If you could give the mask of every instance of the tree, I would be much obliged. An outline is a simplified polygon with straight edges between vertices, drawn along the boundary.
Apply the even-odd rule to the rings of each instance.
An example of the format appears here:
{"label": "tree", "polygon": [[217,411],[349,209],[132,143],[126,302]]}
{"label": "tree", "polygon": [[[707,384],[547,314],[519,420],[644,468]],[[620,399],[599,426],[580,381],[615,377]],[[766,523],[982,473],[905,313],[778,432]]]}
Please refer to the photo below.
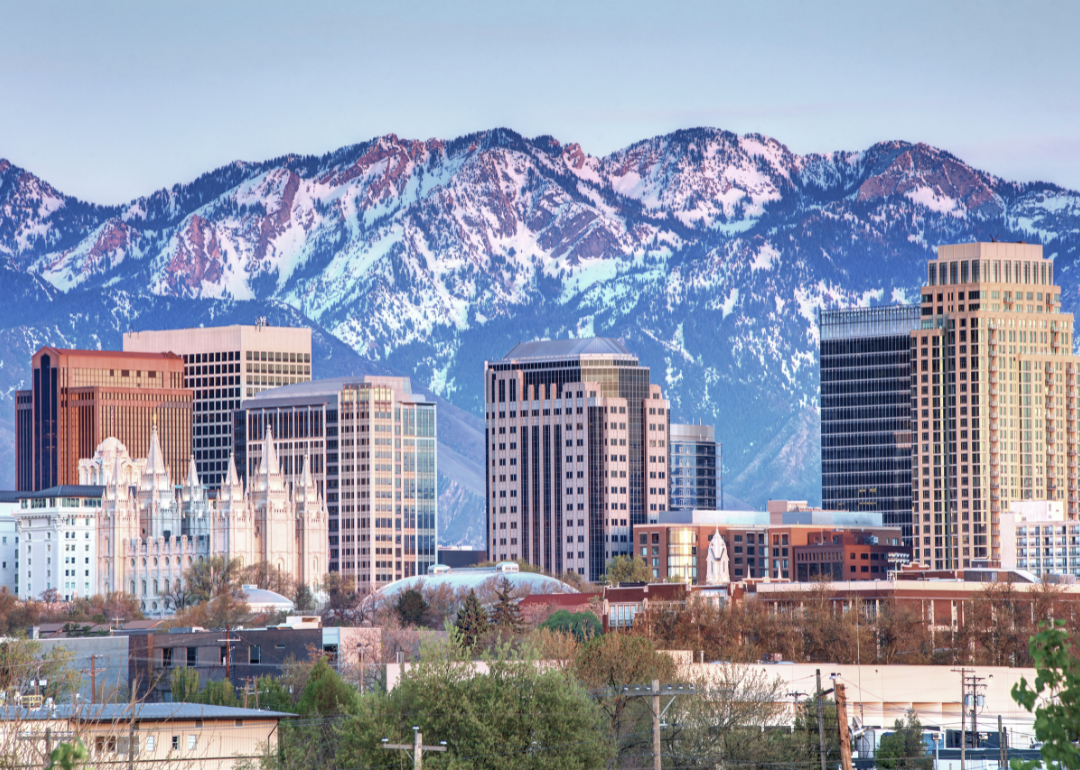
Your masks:
{"label": "tree", "polygon": [[584,642],[602,633],[602,624],[593,612],[585,611],[572,613],[562,608],[551,614],[539,627],[571,634],[578,642]]}
{"label": "tree", "polygon": [[471,648],[475,643],[488,629],[488,621],[487,614],[481,604],[474,590],[470,590],[458,611],[455,622],[455,626],[459,633],[463,645],[467,648]]}
{"label": "tree", "polygon": [[420,591],[414,588],[410,588],[400,593],[395,608],[403,625],[422,625],[429,605]]}
{"label": "tree", "polygon": [[513,634],[520,634],[523,627],[520,609],[517,602],[512,596],[513,586],[504,575],[497,585],[496,590],[497,600],[491,611],[490,627]]}
{"label": "tree", "polygon": [[596,637],[580,647],[575,660],[575,671],[578,678],[587,690],[599,694],[597,701],[607,716],[609,735],[616,747],[620,759],[638,751],[647,750],[651,739],[651,704],[646,704],[642,698],[630,698],[622,689],[629,685],[649,685],[654,678],[665,684],[673,683],[676,673],[676,666],[671,656],[657,651],[651,641],[642,637],[620,633],[610,633]]}
{"label": "tree", "polygon": [[210,705],[234,707],[239,705],[232,683],[227,679],[208,682],[206,686],[198,695],[194,702]]}
{"label": "tree", "polygon": [[310,612],[316,609],[315,597],[311,590],[306,583],[300,583],[297,587],[293,599],[294,605],[296,610],[302,612]]}
{"label": "tree", "polygon": [[485,657],[487,672],[479,672],[470,660],[471,653],[453,636],[423,645],[418,663],[407,671],[391,693],[366,695],[360,713],[342,727],[336,767],[400,768],[403,756],[379,749],[383,737],[395,743],[411,743],[413,725],[421,729],[425,742],[446,741],[447,753],[424,758],[437,766],[476,770],[511,768],[524,770],[601,770],[613,755],[602,712],[578,683],[556,670],[540,667],[528,649],[499,645]]}
{"label": "tree", "polygon": [[195,562],[185,570],[184,579],[193,602],[205,602],[225,588],[232,590],[242,590],[244,569],[240,558],[227,559],[223,556],[214,556]]}
{"label": "tree", "polygon": [[781,678],[755,667],[742,664],[720,664],[711,666],[693,681],[694,693],[674,698],[665,721],[671,726],[663,731],[664,757],[670,757],[673,765],[682,768],[707,768],[751,766],[762,767],[782,767],[787,748],[777,737],[780,731],[760,730],[761,726],[777,725],[786,721],[785,687]]}
{"label": "tree", "polygon": [[261,561],[243,568],[241,572],[242,583],[256,586],[261,589],[272,591],[286,597],[292,596],[296,593],[297,587],[295,578],[288,572],[265,561]]}
{"label": "tree", "polygon": [[887,770],[933,770],[933,760],[927,752],[923,739],[922,725],[914,712],[909,711],[904,720],[895,720],[893,732],[885,735],[881,738],[879,747],[875,755],[875,766]]}
{"label": "tree", "polygon": [[173,702],[194,702],[198,695],[200,682],[199,675],[195,668],[184,667],[174,668],[170,676],[170,689]]}
{"label": "tree", "polygon": [[268,676],[263,676],[256,679],[257,702],[261,709],[288,713],[294,711],[295,704],[292,697],[287,688],[280,679]]}
{"label": "tree", "polygon": [[1024,677],[1012,689],[1012,698],[1027,711],[1035,714],[1034,728],[1036,739],[1043,744],[1040,750],[1042,761],[1011,759],[1010,764],[1012,770],[1033,770],[1041,764],[1073,770],[1080,768],[1080,749],[1075,745],[1080,736],[1080,663],[1072,654],[1069,637],[1063,619],[1039,623],[1041,630],[1029,639],[1029,653],[1036,669],[1036,678],[1033,688]]}
{"label": "tree", "polygon": [[298,704],[299,713],[308,716],[337,716],[355,711],[357,695],[356,690],[344,682],[341,678],[329,665],[325,657],[319,657],[311,672]]}
{"label": "tree", "polygon": [[653,580],[652,569],[640,558],[618,555],[608,561],[604,582],[614,585],[627,582],[648,582]]}
{"label": "tree", "polygon": [[358,594],[355,579],[349,576],[338,573],[329,573],[324,578],[322,588],[326,595],[327,599],[322,609],[323,624],[340,626],[357,625],[366,619],[365,606],[366,595]]}

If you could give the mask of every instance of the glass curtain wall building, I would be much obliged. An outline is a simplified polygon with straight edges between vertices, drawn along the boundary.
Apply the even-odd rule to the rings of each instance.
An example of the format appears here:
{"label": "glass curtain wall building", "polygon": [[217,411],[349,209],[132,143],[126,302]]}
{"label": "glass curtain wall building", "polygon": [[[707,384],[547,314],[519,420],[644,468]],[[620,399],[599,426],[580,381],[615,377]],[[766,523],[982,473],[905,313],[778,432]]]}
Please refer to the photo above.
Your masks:
{"label": "glass curtain wall building", "polygon": [[336,378],[273,388],[244,401],[234,423],[238,472],[251,477],[262,459],[262,437],[268,425],[273,432],[279,464],[288,481],[298,482],[307,456],[329,516],[329,570],[356,577],[358,588],[375,590],[395,580],[423,574],[437,561],[437,512],[436,405],[412,393],[409,378],[366,376],[357,378]]}
{"label": "glass curtain wall building", "polygon": [[901,526],[905,546],[912,542],[911,434],[911,332],[921,327],[921,310],[919,304],[884,307],[825,310],[819,312],[822,486],[822,505],[826,509],[882,513],[885,526]]}
{"label": "glass curtain wall building", "polygon": [[722,501],[722,479],[720,446],[715,440],[714,426],[708,425],[670,424],[669,464],[670,508],[674,510],[720,510]]}
{"label": "glass curtain wall building", "polygon": [[648,511],[667,511],[668,405],[657,385],[650,384],[650,373],[619,340],[605,338],[526,342],[519,344],[502,359],[485,363],[486,462],[488,545],[491,559],[523,559],[555,575],[571,570],[594,581],[600,578],[610,557],[631,553],[631,527],[645,523]]}

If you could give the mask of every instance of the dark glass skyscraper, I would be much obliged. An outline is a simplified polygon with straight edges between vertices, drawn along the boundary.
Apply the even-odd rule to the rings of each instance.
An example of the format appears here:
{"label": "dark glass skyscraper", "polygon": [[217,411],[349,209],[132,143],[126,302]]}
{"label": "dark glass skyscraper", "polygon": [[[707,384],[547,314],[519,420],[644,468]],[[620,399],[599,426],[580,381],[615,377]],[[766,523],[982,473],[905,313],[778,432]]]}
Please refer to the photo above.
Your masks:
{"label": "dark glass skyscraper", "polygon": [[905,544],[910,545],[912,532],[911,446],[911,332],[921,326],[920,305],[898,306],[821,311],[819,316],[822,484],[823,507],[827,509],[882,512],[885,525],[901,525]]}
{"label": "dark glass skyscraper", "polygon": [[688,510],[720,510],[722,505],[721,452],[715,438],[714,428],[710,425],[674,424],[670,425],[669,466],[670,508]]}

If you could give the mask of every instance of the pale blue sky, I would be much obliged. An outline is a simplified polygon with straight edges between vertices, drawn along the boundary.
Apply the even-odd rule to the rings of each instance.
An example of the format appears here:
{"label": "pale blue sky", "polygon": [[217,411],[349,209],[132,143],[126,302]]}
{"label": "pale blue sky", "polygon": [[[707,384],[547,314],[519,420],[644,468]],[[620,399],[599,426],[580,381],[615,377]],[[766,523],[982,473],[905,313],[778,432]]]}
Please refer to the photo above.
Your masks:
{"label": "pale blue sky", "polygon": [[389,132],[412,138],[447,137],[503,125],[529,136],[549,134],[599,155],[661,132],[701,125],[772,135],[797,152],[863,149],[886,138],[924,141],[944,148],[977,166],[1010,179],[1051,181],[1080,190],[1080,56],[1074,39],[1080,27],[1080,2],[734,2],[501,2],[493,1],[301,2],[11,2],[0,2],[0,155],[42,176],[65,192],[100,203],[116,203],[182,181],[235,159],[259,160],[291,152],[320,153]]}

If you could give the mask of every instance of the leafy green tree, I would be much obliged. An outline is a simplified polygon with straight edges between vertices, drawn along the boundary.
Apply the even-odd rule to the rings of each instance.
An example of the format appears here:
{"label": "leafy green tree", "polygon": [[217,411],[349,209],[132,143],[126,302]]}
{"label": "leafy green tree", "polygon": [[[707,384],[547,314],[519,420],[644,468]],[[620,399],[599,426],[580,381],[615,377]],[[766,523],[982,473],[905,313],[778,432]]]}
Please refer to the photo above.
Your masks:
{"label": "leafy green tree", "polygon": [[170,689],[173,702],[195,702],[199,692],[200,680],[198,672],[194,668],[184,667],[174,668],[170,676]]}
{"label": "leafy green tree", "polygon": [[358,694],[356,690],[342,679],[329,665],[325,657],[321,657],[316,663],[311,672],[298,704],[298,713],[308,716],[337,716],[355,711]]}
{"label": "leafy green tree", "polygon": [[62,742],[49,754],[49,763],[45,770],[73,770],[80,764],[86,762],[89,758],[89,753],[81,739],[76,739],[75,743]]}
{"label": "leafy green tree", "polygon": [[413,726],[419,727],[427,744],[446,742],[446,753],[425,755],[425,766],[461,770],[492,770],[510,767],[520,770],[598,770],[606,766],[613,752],[606,734],[604,715],[577,682],[556,670],[541,668],[529,649],[515,649],[509,644],[498,645],[486,655],[487,673],[478,673],[457,633],[446,639],[423,644],[418,663],[407,671],[390,694],[379,693],[364,697],[361,712],[342,727],[336,767],[400,768],[403,756],[379,749],[384,737],[395,743],[411,743]]}
{"label": "leafy green tree", "polygon": [[620,555],[614,557],[608,561],[604,582],[613,585],[626,582],[648,582],[653,580],[652,570],[645,561],[639,558]]}
{"label": "leafy green tree", "polygon": [[263,709],[288,713],[295,713],[296,706],[292,697],[287,688],[279,679],[268,676],[261,676],[256,681],[256,689],[258,693],[258,706]]}
{"label": "leafy green tree", "polygon": [[1035,715],[1034,727],[1036,739],[1042,742],[1041,753],[1042,761],[1010,759],[1011,770],[1032,770],[1042,764],[1073,770],[1080,768],[1080,748],[1075,744],[1080,738],[1080,663],[1071,653],[1069,636],[1064,627],[1065,620],[1040,622],[1041,631],[1030,638],[1028,649],[1036,670],[1036,679],[1033,688],[1023,676],[1011,693],[1014,700],[1026,710]]}
{"label": "leafy green tree", "polygon": [[399,594],[395,609],[403,625],[422,625],[428,608],[428,603],[421,592],[413,587]]}
{"label": "leafy green tree", "polygon": [[208,682],[206,686],[198,695],[194,702],[211,705],[234,707],[239,705],[232,683],[227,679]]}
{"label": "leafy green tree", "polygon": [[455,622],[455,626],[465,647],[470,647],[488,630],[488,617],[474,590],[470,590],[458,611]]}
{"label": "leafy green tree", "polygon": [[520,634],[523,628],[521,613],[516,599],[512,598],[513,586],[505,576],[500,579],[495,589],[497,600],[492,608],[490,626],[495,629],[513,634]]}
{"label": "leafy green tree", "polygon": [[[804,700],[797,711],[792,733],[780,737],[778,741],[782,746],[784,760],[793,765],[818,767],[820,760],[820,742],[816,698],[812,696]],[[831,770],[838,770],[841,764],[837,710],[834,702],[826,700],[823,705],[823,727],[826,751],[826,765]]]}
{"label": "leafy green tree", "polygon": [[300,714],[308,718],[302,726],[282,723],[276,764],[282,768],[301,768],[305,770],[333,770],[339,737],[338,721],[342,717],[355,714],[359,711],[360,699],[357,690],[345,681],[332,669],[324,655],[315,662],[309,673],[298,703],[294,706],[287,706],[283,701],[287,691],[281,684],[272,697],[277,699],[280,709]]}
{"label": "leafy green tree", "polygon": [[879,747],[875,755],[875,766],[884,770],[933,770],[933,759],[929,755],[923,742],[923,729],[920,721],[914,713],[909,711],[904,720],[895,720],[893,732],[882,737]]}
{"label": "leafy green tree", "polygon": [[552,614],[539,626],[554,631],[559,631],[570,634],[579,642],[584,642],[602,633],[602,625],[600,621],[593,613],[586,611],[572,613],[562,608]]}
{"label": "leafy green tree", "polygon": [[656,679],[665,685],[675,681],[677,671],[672,657],[656,650],[651,641],[643,637],[621,633],[609,633],[593,638],[578,649],[573,669],[586,689],[598,695],[597,702],[607,717],[608,733],[617,750],[620,761],[643,751],[651,751],[651,702],[646,704],[646,698],[632,698],[622,690],[628,685],[650,685],[652,680]]}

